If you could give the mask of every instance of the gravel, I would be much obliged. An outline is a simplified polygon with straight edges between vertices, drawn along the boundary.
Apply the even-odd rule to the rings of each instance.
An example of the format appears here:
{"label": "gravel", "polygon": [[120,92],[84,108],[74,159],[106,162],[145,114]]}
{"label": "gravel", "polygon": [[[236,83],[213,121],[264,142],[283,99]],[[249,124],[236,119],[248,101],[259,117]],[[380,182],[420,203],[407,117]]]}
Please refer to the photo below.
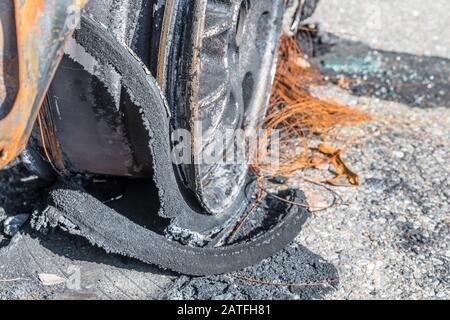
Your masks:
{"label": "gravel", "polygon": [[349,205],[321,213],[309,222],[297,240],[302,244],[337,267],[340,277],[340,288],[326,297],[332,299],[450,299],[450,223],[449,214],[450,167],[448,161],[450,154],[450,108],[440,108],[424,110],[413,109],[405,105],[369,98],[357,98],[336,88],[327,88],[320,93],[350,104],[354,104],[380,119],[357,129],[349,130],[348,134],[360,137],[360,145],[349,150],[345,158],[363,178],[362,187],[337,189]]}
{"label": "gravel", "polygon": [[[342,57],[357,57],[375,69],[339,70],[340,76],[361,80],[359,85],[349,87],[351,93],[332,87],[322,90],[321,94],[364,110],[377,117],[377,120],[356,130],[353,134],[360,137],[360,145],[351,148],[345,158],[364,179],[361,188],[340,189],[339,191],[350,205],[320,214],[309,222],[298,241],[336,266],[341,280],[339,289],[326,297],[330,299],[356,299],[363,298],[384,299],[450,299],[450,192],[450,106],[449,102],[450,56],[449,30],[445,25],[449,18],[450,2],[442,0],[425,3],[419,0],[398,0],[394,4],[381,0],[351,0],[345,1],[323,0],[312,20],[321,22],[322,30],[331,33],[336,45],[318,59],[319,64],[326,67],[326,61],[342,61]],[[336,73],[325,67],[324,71],[336,77]]]}

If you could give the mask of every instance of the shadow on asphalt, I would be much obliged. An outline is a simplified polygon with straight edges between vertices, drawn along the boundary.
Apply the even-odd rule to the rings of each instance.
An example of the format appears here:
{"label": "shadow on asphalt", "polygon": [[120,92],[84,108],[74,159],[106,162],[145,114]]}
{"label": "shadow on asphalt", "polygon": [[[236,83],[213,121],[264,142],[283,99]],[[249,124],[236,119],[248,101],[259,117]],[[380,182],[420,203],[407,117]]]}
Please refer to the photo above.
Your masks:
{"label": "shadow on asphalt", "polygon": [[169,271],[162,270],[156,266],[149,265],[134,259],[115,254],[111,254],[106,252],[102,249],[92,245],[84,238],[66,233],[60,230],[56,230],[46,235],[35,231],[28,227],[25,231],[31,238],[37,240],[40,245],[54,253],[56,256],[65,257],[77,264],[77,262],[88,262],[104,264],[117,268],[132,270],[142,272],[148,272],[159,275],[174,276],[175,274]]}
{"label": "shadow on asphalt", "polygon": [[413,107],[427,108],[450,107],[450,59],[430,56],[422,56],[404,53],[387,51],[374,49],[363,43],[346,40],[329,33],[319,32],[308,34],[302,32],[299,37],[305,52],[314,57],[313,62],[330,81],[348,89],[356,96],[364,96],[378,98],[382,100],[398,102]]}

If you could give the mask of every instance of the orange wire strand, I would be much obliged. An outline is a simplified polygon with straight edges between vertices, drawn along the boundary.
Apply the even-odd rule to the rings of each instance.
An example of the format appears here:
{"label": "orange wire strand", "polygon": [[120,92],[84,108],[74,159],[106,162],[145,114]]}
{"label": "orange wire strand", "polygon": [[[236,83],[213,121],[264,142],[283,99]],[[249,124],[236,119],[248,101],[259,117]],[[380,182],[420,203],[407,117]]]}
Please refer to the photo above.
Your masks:
{"label": "orange wire strand", "polygon": [[[370,120],[370,115],[332,101],[323,100],[311,94],[309,88],[313,85],[323,85],[325,82],[320,72],[311,66],[304,56],[296,38],[283,37],[280,49],[280,56],[268,113],[260,126],[266,134],[270,136],[270,132],[277,130],[280,138],[271,142],[272,146],[275,142],[279,147],[276,151],[269,147],[257,151],[256,161],[252,161],[252,167],[259,175],[272,177],[277,176],[289,177],[294,173],[304,169],[315,167],[315,159],[320,156],[315,150],[313,142],[332,143],[337,140],[337,129],[347,125],[358,125]],[[278,163],[275,167],[272,161],[273,157],[278,157]],[[323,161],[327,161],[327,157],[322,157]]]}

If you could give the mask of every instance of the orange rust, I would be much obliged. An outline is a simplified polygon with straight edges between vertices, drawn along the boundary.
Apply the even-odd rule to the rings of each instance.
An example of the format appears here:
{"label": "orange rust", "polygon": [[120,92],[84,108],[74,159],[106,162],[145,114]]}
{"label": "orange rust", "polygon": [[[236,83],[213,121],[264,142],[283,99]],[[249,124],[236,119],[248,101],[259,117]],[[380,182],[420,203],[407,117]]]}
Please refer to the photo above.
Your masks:
{"label": "orange rust", "polygon": [[[14,12],[9,13],[15,15],[17,44],[17,53],[19,64],[19,86],[16,99],[11,110],[0,122],[0,169],[4,167],[23,151],[27,143],[44,97],[63,52],[63,43],[76,27],[65,23],[70,16],[69,10],[70,6],[80,9],[84,7],[88,0],[36,0],[30,1],[14,0]],[[48,72],[43,74],[43,70]]]}

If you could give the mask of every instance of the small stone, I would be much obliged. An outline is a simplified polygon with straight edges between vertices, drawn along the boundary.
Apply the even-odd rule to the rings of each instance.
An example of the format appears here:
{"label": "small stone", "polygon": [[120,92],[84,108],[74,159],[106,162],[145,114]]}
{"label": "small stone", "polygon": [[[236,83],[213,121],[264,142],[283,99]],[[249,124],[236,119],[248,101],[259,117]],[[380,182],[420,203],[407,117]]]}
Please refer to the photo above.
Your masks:
{"label": "small stone", "polygon": [[5,220],[4,221],[3,225],[4,229],[4,234],[11,237],[15,235],[20,229],[28,220],[31,216],[28,214],[20,214],[13,216],[9,217]]}
{"label": "small stone", "polygon": [[395,157],[401,159],[405,157],[405,156],[404,152],[400,151],[394,151],[393,154]]}

